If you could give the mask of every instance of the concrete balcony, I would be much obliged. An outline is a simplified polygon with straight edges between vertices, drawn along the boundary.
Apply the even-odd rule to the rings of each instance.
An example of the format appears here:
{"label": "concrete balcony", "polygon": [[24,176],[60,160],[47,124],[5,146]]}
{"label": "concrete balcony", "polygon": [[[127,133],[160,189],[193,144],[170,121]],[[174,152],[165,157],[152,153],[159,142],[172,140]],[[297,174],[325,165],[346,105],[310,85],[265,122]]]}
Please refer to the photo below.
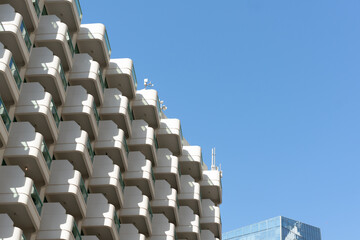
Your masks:
{"label": "concrete balcony", "polygon": [[81,236],[81,240],[98,240],[100,239],[95,236]]}
{"label": "concrete balcony", "polygon": [[127,224],[129,223],[134,224],[139,231],[139,233],[143,234],[148,237],[151,236],[152,228],[152,215],[153,217],[152,211],[148,197],[142,194],[141,190],[136,187],[132,186],[126,186],[124,193],[124,206],[120,210],[120,218],[121,222]]}
{"label": "concrete balcony", "polygon": [[179,119],[161,119],[160,122],[160,126],[156,131],[156,135],[159,147],[160,148],[168,148],[175,156],[179,156],[182,154],[182,150],[183,144],[182,145],[183,137],[180,121]]}
{"label": "concrete balcony", "polygon": [[54,156],[58,159],[67,159],[74,167],[74,169],[79,171],[84,178],[88,178],[92,175],[93,167],[94,152],[91,145],[87,132],[83,131],[77,123],[73,121],[62,121],[59,126],[59,136],[54,148]]}
{"label": "concrete balcony", "polygon": [[109,88],[116,88],[121,91],[121,93],[129,99],[135,98],[137,87],[137,80],[133,63],[132,59],[126,58],[119,59],[110,59],[110,63],[106,73],[106,77]]}
{"label": "concrete balcony", "polygon": [[93,235],[97,236],[101,240],[119,240],[119,236],[120,224],[118,216],[117,216],[115,207],[111,204],[109,204],[106,198],[101,194],[89,194],[87,205],[87,209],[86,216],[83,221],[82,227],[81,228],[85,235]]}
{"label": "concrete balcony", "polygon": [[140,233],[139,232],[137,228],[132,224],[123,224],[122,222],[120,232],[120,239],[135,240],[146,240],[146,236]]}
{"label": "concrete balcony", "polygon": [[24,171],[26,176],[30,178],[34,181],[36,185],[46,185],[49,181],[49,170],[52,162],[52,158],[49,153],[47,146],[41,134],[35,131],[34,127],[28,122],[14,122],[12,127],[10,131],[8,142],[3,157],[7,165],[17,165]]}
{"label": "concrete balcony", "polygon": [[35,187],[31,178],[25,177],[24,173],[19,166],[0,166],[0,213],[5,213],[11,218],[14,223],[14,225],[20,228],[25,232],[36,232],[40,226],[40,216],[43,204]]}
{"label": "concrete balcony", "polygon": [[181,174],[188,175],[192,176],[195,180],[196,181],[200,181],[202,178],[203,173],[202,169],[203,161],[201,147],[199,146],[183,146],[183,150],[182,155],[179,159],[180,161],[180,168]]}
{"label": "concrete balcony", "polygon": [[221,223],[220,208],[214,203],[209,199],[203,199],[202,202],[202,215],[200,219],[200,223],[201,229],[205,230],[209,230],[213,233],[215,237],[220,238],[222,233],[221,232]]}
{"label": "concrete balcony", "polygon": [[200,240],[200,229],[199,216],[196,214],[194,214],[193,210],[187,206],[180,206],[179,215],[179,223],[176,228],[176,231],[178,239],[199,240]]}
{"label": "concrete balcony", "polygon": [[97,138],[98,133],[98,129],[99,117],[94,99],[92,95],[88,94],[85,89],[81,86],[68,86],[66,101],[62,111],[62,118],[66,121],[72,120],[77,122],[81,127],[84,130],[88,133],[91,140]]}
{"label": "concrete balcony", "polygon": [[126,138],[132,137],[132,132],[131,125],[133,118],[132,110],[129,101],[127,97],[123,96],[119,90],[114,88],[105,89],[104,94],[104,103],[100,108],[99,115],[102,120],[111,120],[117,124],[118,128],[122,129],[125,133]]}
{"label": "concrete balcony", "polygon": [[80,53],[88,53],[92,57],[94,61],[98,62],[101,66],[103,68],[107,67],[109,64],[111,52],[110,44],[105,26],[102,24],[99,23],[95,24],[81,24],[77,39],[77,43]]}
{"label": "concrete balcony", "polygon": [[157,151],[157,156],[158,162],[156,167],[154,167],[154,174],[156,179],[159,180],[166,180],[171,186],[173,188],[180,192],[181,189],[180,178],[181,175],[179,169],[179,162],[178,157],[172,155],[172,153],[167,149],[163,148],[159,148]]}
{"label": "concrete balcony", "polygon": [[73,216],[68,214],[60,203],[44,203],[43,210],[41,217],[40,229],[39,230],[36,237],[36,240],[72,240],[81,239],[80,233],[76,225],[75,220]]}
{"label": "concrete balcony", "polygon": [[0,214],[0,239],[7,240],[25,240],[23,235],[23,231],[19,228],[14,226],[14,224],[10,217],[6,214]]}
{"label": "concrete balcony", "polygon": [[130,152],[128,156],[128,168],[124,175],[124,181],[127,186],[135,186],[139,188],[142,192],[142,194],[147,196],[150,200],[154,198],[155,190],[154,191],[155,178],[152,170],[152,166],[151,161],[145,159],[145,156],[141,152],[137,151],[135,152]]}
{"label": "concrete balcony", "polygon": [[21,67],[27,64],[29,59],[30,51],[32,47],[32,43],[27,29],[22,17],[19,13],[15,12],[14,8],[8,4],[3,4],[5,5],[0,5],[0,23],[1,21],[0,41],[6,49],[10,50],[15,61],[17,66]]}
{"label": "concrete balcony", "polygon": [[82,12],[79,0],[45,0],[45,4],[47,11],[49,15],[55,15],[61,19],[61,21],[65,23],[68,27],[70,32],[77,32],[79,31],[82,18]]}
{"label": "concrete balcony", "polygon": [[107,120],[102,120],[99,124],[99,135],[95,143],[95,153],[98,155],[108,155],[113,161],[113,163],[119,166],[122,172],[126,171],[128,168],[128,154],[129,152],[124,132],[120,129],[117,126],[113,121]]}
{"label": "concrete balcony", "polygon": [[106,84],[103,78],[103,75],[100,66],[97,62],[92,60],[91,56],[85,53],[83,54],[74,54],[74,63],[69,75],[69,82],[72,86],[76,85],[80,85],[86,89],[88,93],[94,97],[96,105],[98,106],[102,105],[104,98],[104,91]]}
{"label": "concrete balcony", "polygon": [[195,181],[190,175],[182,175],[181,178],[181,191],[178,195],[178,198],[181,206],[187,206],[191,208],[194,212],[196,214],[200,216],[202,211],[201,204],[200,184],[196,182]]}
{"label": "concrete balcony", "polygon": [[46,197],[49,202],[59,202],[65,208],[67,212],[78,220],[85,217],[86,207],[86,203],[88,195],[85,185],[80,172],[74,169],[72,164],[67,160],[57,160],[52,162],[50,180],[47,186],[45,194]]}
{"label": "concrete balcony", "polygon": [[211,199],[215,204],[221,204],[222,200],[222,191],[221,172],[218,170],[204,170],[203,173],[203,177],[202,181],[200,181],[201,194],[203,198],[207,199]]}
{"label": "concrete balcony", "polygon": [[140,90],[136,91],[136,96],[135,98],[132,102],[132,104],[134,119],[142,119],[146,121],[150,127],[154,128],[155,129],[159,128],[160,124],[161,114],[161,109],[160,102],[158,96],[157,91],[152,89],[146,90],[148,89],[142,89],[144,90]]}
{"label": "concrete balcony", "polygon": [[152,209],[154,213],[161,213],[165,215],[169,221],[169,222],[174,224],[177,225],[179,221],[178,211],[179,207],[179,203],[177,197],[177,192],[175,189],[171,188],[170,184],[166,181],[164,180],[156,180],[155,185],[155,196],[151,203]]}
{"label": "concrete balcony", "polygon": [[202,228],[201,233],[201,240],[219,240],[219,238],[215,238],[214,234],[211,231],[207,230],[203,230]]}
{"label": "concrete balcony", "polygon": [[69,34],[67,25],[60,20],[57,16],[53,15],[45,15],[40,18],[39,26],[36,32],[35,43],[36,47],[46,47],[50,49],[54,54],[60,58],[65,71],[71,70],[72,65],[72,57],[74,56],[75,50],[71,38]]}
{"label": "concrete balcony", "polygon": [[56,107],[53,101],[50,93],[46,92],[43,87],[39,83],[35,82],[36,83],[24,83],[21,92],[15,111],[15,116],[17,121],[24,122],[30,122],[34,127],[37,132],[41,133],[44,137],[46,142],[53,143],[55,142],[58,136],[58,126],[60,122],[60,118],[57,111]]}
{"label": "concrete balcony", "polygon": [[132,151],[140,151],[145,157],[147,159],[151,161],[153,166],[157,166],[157,157],[156,152],[158,148],[157,142],[155,134],[154,129],[150,127],[148,127],[148,124],[143,120],[136,120],[132,121],[132,136],[128,141],[129,150]]}
{"label": "concrete balcony", "polygon": [[150,240],[173,240],[177,239],[176,235],[175,226],[173,223],[169,223],[168,220],[165,215],[161,214],[154,214],[152,225],[153,227],[152,236],[151,234]]}
{"label": "concrete balcony", "polygon": [[12,105],[17,103],[19,97],[20,89],[23,81],[20,76],[18,69],[10,51],[4,48],[4,47],[0,42],[0,87],[1,85],[0,91],[0,95],[3,101],[7,106]]}
{"label": "concrete balcony", "polygon": [[66,78],[65,73],[62,66],[60,58],[54,55],[52,51],[45,47],[39,47],[33,49],[31,53],[30,59],[27,68],[25,76],[27,82],[38,82],[44,87],[45,91],[51,94],[56,106],[63,105],[65,101],[65,93],[67,88],[68,82]]}
{"label": "concrete balcony", "polygon": [[0,123],[0,149],[2,149],[6,146],[8,139],[9,135],[9,131],[11,123],[11,121],[9,115],[3,102],[2,101],[1,96],[0,98],[0,114],[1,118]]}
{"label": "concrete balcony", "polygon": [[92,193],[101,193],[107,198],[108,202],[115,206],[116,210],[123,206],[124,197],[123,193],[125,186],[119,166],[114,164],[112,160],[108,156],[102,155],[97,155],[94,159],[93,170],[93,174],[90,179],[89,188]]}

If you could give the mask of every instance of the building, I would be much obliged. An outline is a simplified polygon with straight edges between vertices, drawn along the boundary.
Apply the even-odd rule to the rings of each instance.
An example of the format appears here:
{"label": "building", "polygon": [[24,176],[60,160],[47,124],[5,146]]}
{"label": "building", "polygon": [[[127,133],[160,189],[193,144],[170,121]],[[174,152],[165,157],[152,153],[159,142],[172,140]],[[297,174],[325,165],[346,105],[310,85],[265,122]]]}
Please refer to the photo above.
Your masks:
{"label": "building", "polygon": [[221,171],[213,165],[209,170],[203,162],[201,146],[190,145],[183,137],[180,119],[166,117],[162,110],[157,91],[153,89],[138,89],[133,60],[126,58],[111,58],[110,40],[103,24],[81,24],[82,14],[79,0],[0,0],[0,157],[3,161],[0,167],[0,239],[48,240],[52,239],[75,240],[146,240],[178,239],[199,240],[221,239],[221,221],[219,205],[222,201]]}
{"label": "building", "polygon": [[223,234],[223,240],[321,240],[320,229],[316,227],[297,221],[284,217],[280,216],[249,225],[240,228]]}

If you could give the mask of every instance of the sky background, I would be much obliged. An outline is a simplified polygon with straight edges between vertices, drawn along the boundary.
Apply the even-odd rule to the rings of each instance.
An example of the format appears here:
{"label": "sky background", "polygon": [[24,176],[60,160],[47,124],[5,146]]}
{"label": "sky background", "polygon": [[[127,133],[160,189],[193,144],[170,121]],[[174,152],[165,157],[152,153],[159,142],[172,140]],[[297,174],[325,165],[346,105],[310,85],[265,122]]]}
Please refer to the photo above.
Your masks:
{"label": "sky background", "polygon": [[165,113],[168,117],[181,119],[183,134],[191,145],[201,145],[205,163],[210,165],[212,147],[216,147],[217,163],[221,163],[223,171],[223,203],[221,207],[223,232],[279,215],[295,219],[321,228],[323,240],[358,239],[360,208],[360,80],[360,0],[226,0],[222,1],[204,0],[184,0],[180,1],[158,0],[81,0],[83,15],[83,23],[105,23],[112,48],[112,58],[130,57],[134,60],[139,86],[143,89],[143,79],[147,78],[154,83],[160,97],[168,108]]}

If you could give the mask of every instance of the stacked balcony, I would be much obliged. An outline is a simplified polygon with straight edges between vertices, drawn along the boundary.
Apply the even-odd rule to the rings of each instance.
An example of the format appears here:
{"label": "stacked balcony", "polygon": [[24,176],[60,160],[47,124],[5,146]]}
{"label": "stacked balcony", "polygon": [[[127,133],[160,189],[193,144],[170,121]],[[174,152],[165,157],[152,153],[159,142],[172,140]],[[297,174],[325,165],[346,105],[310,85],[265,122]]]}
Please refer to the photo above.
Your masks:
{"label": "stacked balcony", "polygon": [[181,178],[181,191],[178,195],[178,198],[181,206],[187,206],[191,208],[194,212],[196,214],[200,216],[202,211],[201,205],[201,201],[200,184],[196,182],[195,181],[191,176],[187,175],[182,175]]}
{"label": "stacked balcony", "polygon": [[65,213],[67,213],[63,207],[58,203],[45,203],[43,207],[43,211],[41,217],[40,229],[39,230],[36,237],[36,240],[74,240],[81,239],[80,233],[78,229],[74,217],[71,215]]}
{"label": "stacked balcony", "polygon": [[45,91],[51,94],[56,106],[64,104],[65,100],[65,93],[67,88],[68,82],[66,78],[64,70],[62,66],[60,58],[54,55],[52,51],[45,47],[39,47],[32,50],[28,66],[26,72],[25,77],[28,82],[38,82],[44,87]]}
{"label": "stacked balcony", "polygon": [[121,225],[120,234],[120,239],[142,240],[146,240],[146,236],[140,233],[139,232],[137,228],[132,224],[126,224],[122,223]]}
{"label": "stacked balcony", "polygon": [[173,240],[177,239],[176,235],[175,226],[173,223],[169,223],[167,218],[162,214],[154,214],[153,220],[152,224],[153,228],[152,234],[150,240]]}
{"label": "stacked balcony", "polygon": [[201,148],[200,146],[183,146],[182,156],[178,159],[180,159],[180,164],[181,174],[184,174],[189,175],[197,181],[201,181],[203,172],[202,170],[203,162]]}
{"label": "stacked balcony", "polygon": [[200,180],[201,194],[204,199],[211,199],[216,205],[221,204],[222,200],[222,191],[221,172],[218,170],[204,170],[203,173],[203,178],[201,182]]}
{"label": "stacked balcony", "polygon": [[129,152],[125,136],[124,131],[118,128],[116,124],[112,121],[108,120],[102,120],[99,124],[99,135],[95,143],[95,153],[98,155],[107,155],[113,160],[114,164],[118,165],[123,173],[125,171],[128,169],[128,154]]}
{"label": "stacked balcony", "polygon": [[141,234],[143,234],[148,237],[151,235],[152,227],[152,223],[151,225],[153,215],[149,199],[148,197],[142,194],[141,190],[136,187],[132,186],[126,186],[124,193],[124,205],[120,211],[120,219],[122,223],[129,223],[134,224]]}
{"label": "stacked balcony", "polygon": [[97,137],[98,133],[98,129],[99,117],[96,106],[93,96],[87,93],[85,89],[81,86],[68,86],[66,101],[62,111],[62,118],[66,121],[72,120],[77,122],[81,127],[84,130],[88,133],[91,140],[93,140]]}
{"label": "stacked balcony", "polygon": [[0,5],[0,20],[1,24],[0,35],[0,41],[4,46],[5,48],[10,50],[15,61],[17,66],[21,67],[27,64],[29,59],[32,44],[28,30],[23,20],[23,17],[19,13],[15,12],[14,8],[8,4],[3,4],[5,5]]}
{"label": "stacked balcony", "polygon": [[81,130],[80,126],[76,122],[72,121],[61,121],[59,127],[59,136],[54,148],[54,156],[58,159],[64,159],[68,160],[74,167],[74,169],[79,171],[84,178],[87,178],[91,176],[93,168],[92,164],[94,156],[94,152],[89,139],[86,131]]}
{"label": "stacked balcony", "polygon": [[86,202],[88,195],[85,185],[80,172],[74,169],[72,164],[66,160],[57,160],[52,163],[51,170],[50,180],[45,193],[46,197],[49,202],[59,202],[65,208],[67,213],[71,214],[76,219],[80,219],[85,216],[86,206]]}
{"label": "stacked balcony", "polygon": [[101,193],[107,198],[108,202],[115,206],[116,210],[123,206],[123,200],[124,198],[123,193],[125,186],[119,166],[113,163],[113,162],[108,156],[102,155],[97,155],[94,159],[93,170],[93,174],[90,179],[89,188],[92,193]]}
{"label": "stacked balcony", "polygon": [[110,63],[106,73],[106,77],[109,88],[116,88],[121,91],[121,93],[129,99],[135,98],[137,87],[137,80],[133,63],[132,59],[126,58],[120,59],[110,59]]}
{"label": "stacked balcony", "polygon": [[160,125],[159,129],[156,130],[156,135],[159,147],[160,148],[166,148],[170,150],[175,156],[179,156],[182,154],[182,150],[183,144],[182,146],[183,137],[181,125],[179,119],[161,119],[160,121]]}
{"label": "stacked balcony", "polygon": [[154,198],[155,191],[154,189],[155,181],[155,177],[152,170],[152,164],[150,160],[145,159],[145,156],[141,152],[138,151],[134,152],[130,152],[128,156],[128,168],[124,175],[124,179],[126,186],[135,186],[139,188],[142,192],[142,194],[147,196],[150,200]]}
{"label": "stacked balcony", "polygon": [[26,176],[32,179],[36,184],[41,186],[47,184],[49,180],[49,170],[51,165],[52,159],[50,155],[46,144],[43,137],[40,133],[36,132],[33,126],[28,122],[14,122],[10,132],[8,142],[4,154],[4,159],[7,165],[19,165],[24,172]]}
{"label": "stacked balcony", "polygon": [[17,166],[0,166],[0,213],[5,213],[11,218],[14,223],[14,225],[20,228],[25,232],[34,232],[38,230],[40,226],[40,217],[43,204],[31,178],[25,177],[24,172]]}
{"label": "stacked balcony", "polygon": [[10,217],[6,214],[0,214],[0,239],[7,240],[25,240],[23,235],[23,231],[19,228],[14,226],[14,224]]}
{"label": "stacked balcony", "polygon": [[201,233],[201,240],[219,240],[219,238],[216,238],[213,233],[209,230],[203,230],[202,228]]}
{"label": "stacked balcony", "polygon": [[215,237],[220,238],[221,236],[221,223],[220,208],[214,203],[209,199],[203,199],[202,202],[202,215],[200,219],[200,223],[201,229],[205,230],[209,230],[213,233]]}
{"label": "stacked balcony", "polygon": [[58,126],[60,122],[60,118],[58,114],[57,110],[50,93],[44,91],[44,89],[39,83],[35,82],[36,83],[24,83],[22,88],[20,97],[15,110],[15,116],[18,121],[26,121],[31,123],[34,127],[36,131],[41,133],[44,137],[46,142],[52,143],[56,141],[58,134]]}
{"label": "stacked balcony", "polygon": [[187,206],[180,206],[179,217],[179,223],[176,228],[177,237],[180,239],[196,240],[200,240],[200,225],[199,216],[196,214],[194,214],[193,210]]}
{"label": "stacked balcony", "polygon": [[133,115],[130,103],[127,97],[123,96],[119,90],[115,88],[108,88],[110,89],[105,89],[104,94],[104,102],[100,109],[99,113],[101,120],[111,120],[117,124],[118,128],[122,129],[125,133],[127,139],[132,136],[131,124],[133,119]]}
{"label": "stacked balcony", "polygon": [[132,104],[134,119],[142,119],[146,121],[150,127],[154,128],[155,129],[159,128],[160,124],[161,114],[161,109],[160,102],[158,96],[157,91],[152,89],[146,90],[148,89],[142,89],[144,90],[140,90],[136,91],[136,96],[132,103]]}
{"label": "stacked balcony", "polygon": [[154,130],[153,128],[149,127],[147,123],[143,120],[136,120],[132,121],[132,136],[129,140],[128,142],[129,150],[132,151],[140,151],[145,157],[147,159],[151,161],[153,166],[157,166],[157,156],[156,152],[158,148],[158,146]]}
{"label": "stacked balcony", "polygon": [[10,117],[2,100],[0,96],[0,113],[1,117],[0,124],[0,149],[4,148],[6,146],[8,139],[9,135],[9,131],[11,123]]}
{"label": "stacked balcony", "polygon": [[108,203],[107,199],[101,194],[93,193],[95,194],[89,194],[87,206],[86,216],[83,221],[82,228],[81,228],[85,235],[92,235],[97,236],[101,240],[119,240],[119,236],[120,224],[118,216],[115,209],[114,205]]}
{"label": "stacked balcony", "polygon": [[69,82],[72,86],[76,85],[80,85],[86,89],[88,93],[94,97],[96,105],[98,106],[102,105],[104,97],[104,91],[106,86],[106,82],[104,81],[102,72],[100,66],[97,62],[92,60],[91,56],[85,53],[83,54],[75,54],[74,59],[74,63],[69,75]]}
{"label": "stacked balcony", "polygon": [[179,166],[179,162],[178,157],[172,155],[172,153],[167,149],[163,148],[159,148],[157,151],[157,156],[158,162],[156,167],[154,167],[154,174],[156,179],[159,180],[166,180],[171,186],[173,188],[180,192],[181,187],[180,180],[180,175],[181,177]]}

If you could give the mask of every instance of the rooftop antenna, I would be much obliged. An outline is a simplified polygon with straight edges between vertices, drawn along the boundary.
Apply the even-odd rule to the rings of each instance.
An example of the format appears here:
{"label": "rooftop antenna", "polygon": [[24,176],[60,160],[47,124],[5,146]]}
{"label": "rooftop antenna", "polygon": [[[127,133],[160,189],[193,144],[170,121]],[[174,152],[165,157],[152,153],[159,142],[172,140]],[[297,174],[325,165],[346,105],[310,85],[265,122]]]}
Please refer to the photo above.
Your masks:
{"label": "rooftop antenna", "polygon": [[164,104],[164,102],[165,101],[161,100],[159,101],[161,106],[161,110],[165,111],[166,109],[167,111],[167,108]]}
{"label": "rooftop antenna", "polygon": [[148,86],[149,87],[153,87],[155,85],[151,83],[148,79],[149,78],[145,78],[144,81],[144,86],[146,90]]}
{"label": "rooftop antenna", "polygon": [[220,168],[216,166],[216,152],[215,148],[216,147],[212,148],[212,157],[211,166],[211,170],[216,170],[220,171],[220,177],[224,176],[223,175],[221,168],[221,164],[220,163]]}

